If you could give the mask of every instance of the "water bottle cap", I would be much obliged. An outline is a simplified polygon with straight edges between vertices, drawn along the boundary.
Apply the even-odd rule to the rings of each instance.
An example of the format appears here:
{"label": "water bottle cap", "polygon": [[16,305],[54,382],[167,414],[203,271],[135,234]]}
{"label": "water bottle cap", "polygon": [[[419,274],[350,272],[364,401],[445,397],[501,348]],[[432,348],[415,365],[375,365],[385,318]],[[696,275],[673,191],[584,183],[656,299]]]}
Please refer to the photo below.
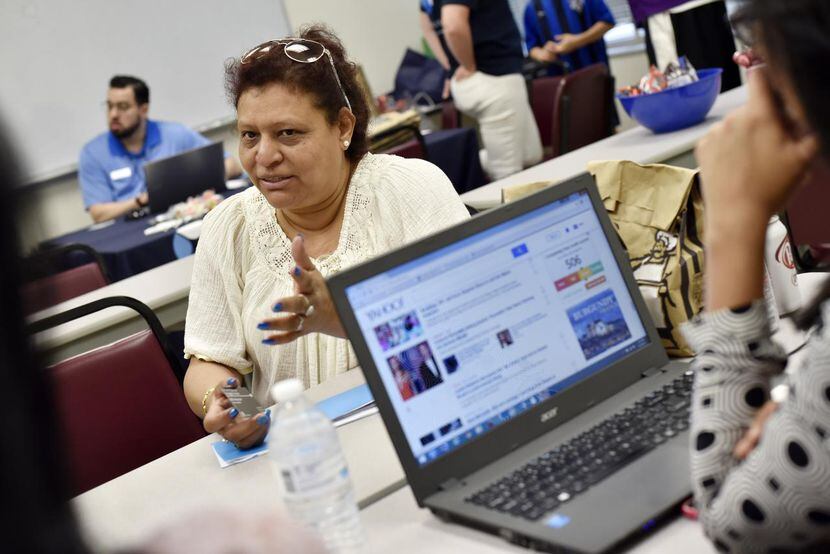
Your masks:
{"label": "water bottle cap", "polygon": [[276,402],[283,402],[295,400],[301,396],[302,396],[304,389],[303,383],[297,379],[286,379],[273,385],[271,389],[271,395]]}

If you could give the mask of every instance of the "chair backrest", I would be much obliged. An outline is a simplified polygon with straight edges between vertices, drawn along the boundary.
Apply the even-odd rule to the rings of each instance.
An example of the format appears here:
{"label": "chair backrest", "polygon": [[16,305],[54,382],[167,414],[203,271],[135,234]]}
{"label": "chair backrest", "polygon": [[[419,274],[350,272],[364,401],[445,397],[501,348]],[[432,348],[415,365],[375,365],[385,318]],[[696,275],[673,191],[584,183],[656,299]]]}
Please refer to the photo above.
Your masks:
{"label": "chair backrest", "polygon": [[68,452],[73,494],[80,494],[205,436],[201,423],[187,405],[160,322],[148,308],[136,300],[124,297],[115,297],[97,301],[34,324],[30,329],[36,332],[65,323],[106,307],[125,305],[134,309],[140,303],[139,313],[147,319],[149,329],[53,365],[47,371],[53,382],[58,414]]}
{"label": "chair backrest", "polygon": [[830,220],[824,212],[824,207],[830,205],[830,164],[820,161],[815,164],[805,182],[797,190],[787,207],[783,220],[787,227],[794,256],[799,271],[811,271],[830,264],[830,254],[827,249],[830,244]]}
{"label": "chair backrest", "polygon": [[46,277],[24,284],[20,291],[24,309],[26,315],[39,311],[107,285],[107,280],[103,274],[99,265],[95,263],[89,263]]}
{"label": "chair backrest", "polygon": [[555,106],[560,103],[562,94],[562,87],[564,80],[562,76],[538,77],[531,81],[531,106],[545,152],[545,159],[550,159],[552,155],[551,150],[554,132],[559,132],[559,126],[554,124],[554,116]]}
{"label": "chair backrest", "polygon": [[83,244],[70,244],[63,246],[41,250],[27,257],[23,263],[23,276],[24,284],[20,289],[25,313],[30,314],[107,285],[110,283],[102,257],[94,248]]}
{"label": "chair backrest", "polygon": [[407,158],[412,158],[427,159],[424,151],[420,143],[417,140],[413,139],[404,143],[394,146],[383,152],[386,154],[392,154]]}
{"label": "chair backrest", "polygon": [[[418,158],[428,160],[428,153],[425,140],[418,127],[414,125],[408,125],[393,129],[388,132],[373,137],[373,140],[378,140],[381,144],[387,140],[391,142],[391,146],[379,148],[375,153],[393,154],[409,158]],[[406,140],[407,135],[412,138]]]}
{"label": "chair backrest", "polygon": [[602,63],[591,65],[566,75],[563,79],[561,99],[554,107],[554,123],[559,125],[559,133],[554,129],[551,146],[554,157],[577,149],[607,137],[611,134],[610,114],[609,109],[612,94],[608,69],[606,65]]}
{"label": "chair backrest", "polygon": [[453,129],[461,127],[459,111],[452,100],[445,100],[441,106],[441,129]]}

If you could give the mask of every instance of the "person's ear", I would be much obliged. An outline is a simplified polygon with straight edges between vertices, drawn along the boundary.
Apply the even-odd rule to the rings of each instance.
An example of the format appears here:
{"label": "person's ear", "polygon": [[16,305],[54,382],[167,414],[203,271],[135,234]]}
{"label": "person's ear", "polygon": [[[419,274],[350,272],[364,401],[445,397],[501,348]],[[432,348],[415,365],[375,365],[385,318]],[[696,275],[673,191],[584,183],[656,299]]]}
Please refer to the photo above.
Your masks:
{"label": "person's ear", "polygon": [[149,103],[146,103],[139,105],[139,113],[142,118],[145,119],[148,117],[149,105]]}
{"label": "person's ear", "polygon": [[339,139],[346,149],[351,142],[356,122],[356,118],[352,112],[344,107],[339,111],[337,126],[338,124]]}

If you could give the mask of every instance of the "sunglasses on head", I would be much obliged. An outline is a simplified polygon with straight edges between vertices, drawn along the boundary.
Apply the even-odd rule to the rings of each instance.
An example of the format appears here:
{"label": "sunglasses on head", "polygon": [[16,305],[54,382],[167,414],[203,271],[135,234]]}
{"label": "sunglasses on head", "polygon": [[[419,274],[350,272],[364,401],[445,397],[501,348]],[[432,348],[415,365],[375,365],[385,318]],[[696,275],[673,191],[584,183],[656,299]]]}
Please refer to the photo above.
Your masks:
{"label": "sunglasses on head", "polygon": [[240,64],[248,64],[267,55],[281,45],[284,53],[289,59],[301,63],[314,63],[326,55],[331,67],[347,108],[352,111],[351,105],[340,80],[330,52],[323,44],[312,40],[297,38],[284,38],[265,42],[253,48],[244,54],[240,60]]}

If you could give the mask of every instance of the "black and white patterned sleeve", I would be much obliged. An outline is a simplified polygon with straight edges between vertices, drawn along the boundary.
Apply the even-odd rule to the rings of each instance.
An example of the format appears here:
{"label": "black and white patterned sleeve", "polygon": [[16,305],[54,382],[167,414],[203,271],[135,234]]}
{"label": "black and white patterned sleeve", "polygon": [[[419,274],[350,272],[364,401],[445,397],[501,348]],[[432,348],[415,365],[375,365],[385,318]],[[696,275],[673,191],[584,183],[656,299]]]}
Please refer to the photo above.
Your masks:
{"label": "black and white patterned sleeve", "polygon": [[[764,552],[802,549],[830,539],[830,342],[830,326],[816,330],[807,347],[806,361],[792,377],[790,396],[768,420],[760,442],[744,462],[738,462],[732,455],[733,449],[748,427],[758,409],[769,399],[770,378],[781,372],[786,364],[785,352],[771,339],[764,302],[757,301],[748,306],[701,314],[684,327],[684,335],[698,354],[693,364],[696,371],[691,426],[691,458],[692,484],[704,529],[718,550],[724,552]],[[825,305],[824,321],[830,321],[830,309]]]}

